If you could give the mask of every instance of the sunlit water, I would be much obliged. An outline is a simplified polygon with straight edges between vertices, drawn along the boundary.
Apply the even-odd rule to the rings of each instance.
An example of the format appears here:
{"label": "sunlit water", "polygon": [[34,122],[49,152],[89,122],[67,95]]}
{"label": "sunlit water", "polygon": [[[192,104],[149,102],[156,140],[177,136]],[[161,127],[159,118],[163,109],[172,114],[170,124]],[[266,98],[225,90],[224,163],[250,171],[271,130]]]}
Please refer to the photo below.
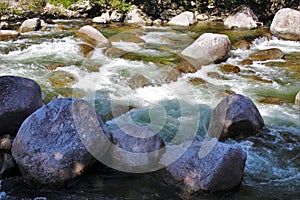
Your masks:
{"label": "sunlit water", "polygon": [[[231,56],[226,62],[240,67],[241,72],[237,74],[223,74],[216,64],[204,66],[195,73],[180,76],[176,82],[166,83],[165,79],[176,61],[176,54],[193,42],[195,37],[200,34],[195,27],[189,30],[173,27],[147,27],[125,26],[118,24],[108,27],[97,27],[107,37],[122,38],[123,34],[138,33],[138,37],[145,42],[139,43],[120,41],[113,41],[111,45],[124,51],[124,54],[130,52],[153,59],[145,61],[139,59],[127,60],[117,56],[105,56],[105,49],[96,49],[90,58],[85,58],[80,51],[81,41],[72,37],[74,33],[85,21],[68,21],[58,20],[55,25],[49,25],[49,31],[41,31],[24,34],[20,38],[0,43],[0,75],[14,75],[28,77],[37,81],[42,88],[44,103],[49,102],[52,98],[73,95],[86,99],[93,105],[102,116],[109,128],[128,122],[149,126],[159,134],[168,143],[183,128],[186,133],[195,133],[197,139],[202,140],[206,134],[210,118],[211,111],[225,95],[225,90],[230,90],[249,97],[255,102],[266,124],[266,129],[256,136],[238,141],[229,140],[228,143],[241,146],[248,154],[243,182],[239,190],[222,197],[226,199],[297,199],[300,195],[300,159],[299,155],[300,129],[300,109],[293,105],[295,95],[300,89],[300,72],[287,67],[273,66],[267,66],[265,62],[254,62],[250,65],[240,66],[239,62],[246,58],[251,53],[259,49],[278,48],[287,54],[297,54],[300,58],[300,42],[284,41],[276,38],[268,39],[263,37],[253,40],[250,50],[231,50]],[[26,189],[15,190],[8,194],[0,193],[0,198],[15,197],[40,197],[74,199],[176,199],[181,198],[200,199],[213,199],[219,197],[206,194],[204,195],[195,194],[191,196],[186,196],[149,175],[137,175],[119,174],[109,170],[102,173],[89,174],[67,189],[57,190],[41,190],[37,191]],[[55,87],[50,77],[55,71],[63,71],[75,78],[75,82],[59,87]],[[149,86],[132,89],[128,81],[136,74],[141,74],[151,82]],[[131,111],[115,118],[110,112],[112,107],[123,106],[133,108]],[[283,101],[279,105],[259,103],[265,96],[278,97]],[[208,83],[197,85],[190,83],[192,78],[201,78]],[[213,26],[212,30],[200,28],[201,32],[220,32],[224,31]],[[207,72],[218,72],[222,78],[218,79],[208,76]],[[156,61],[165,57],[169,59],[173,56],[168,64]],[[267,81],[259,81],[248,78],[254,72],[255,76]],[[48,68],[54,63],[62,66],[52,70]],[[287,62],[283,59],[275,62]],[[112,117],[107,117],[109,112]]]}

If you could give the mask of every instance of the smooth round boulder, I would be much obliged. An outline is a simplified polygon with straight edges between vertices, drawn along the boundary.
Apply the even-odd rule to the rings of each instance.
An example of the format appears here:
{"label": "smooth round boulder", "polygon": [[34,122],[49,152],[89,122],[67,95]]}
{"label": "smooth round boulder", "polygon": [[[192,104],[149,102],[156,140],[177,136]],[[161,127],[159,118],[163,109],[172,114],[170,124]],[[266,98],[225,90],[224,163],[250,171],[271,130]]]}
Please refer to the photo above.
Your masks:
{"label": "smooth round boulder", "polygon": [[300,11],[289,8],[283,8],[276,13],[271,24],[270,28],[270,32],[274,35],[280,38],[288,40],[293,40],[300,41],[300,25],[299,27],[300,21]]}
{"label": "smooth round boulder", "polygon": [[221,141],[229,138],[244,137],[257,134],[255,133],[264,126],[264,122],[257,108],[251,99],[242,95],[238,94],[234,94],[229,96],[228,96],[221,101],[216,107],[213,111],[208,131],[209,136],[218,138]]}
{"label": "smooth round boulder", "polygon": [[19,37],[20,35],[17,31],[11,30],[0,30],[0,41],[4,41],[15,38]]}
{"label": "smooth round boulder", "polygon": [[22,123],[29,115],[42,106],[42,98],[41,89],[39,85],[33,80],[27,78],[12,76],[0,76],[0,86],[1,84],[0,91],[0,134],[4,134],[6,133],[15,135]]}
{"label": "smooth round boulder", "polygon": [[187,26],[197,23],[197,20],[194,14],[195,13],[193,13],[189,11],[186,11],[172,18],[168,23],[169,25],[186,26]]}
{"label": "smooth round boulder", "polygon": [[258,17],[257,19],[257,17],[252,10],[248,7],[243,7],[243,8],[233,15],[231,15],[224,19],[224,25],[229,28],[232,29],[232,28],[247,29],[252,29],[257,28]]}
{"label": "smooth round boulder", "polygon": [[231,47],[231,43],[227,35],[221,34],[208,33],[204,33],[195,41],[181,52],[180,55],[193,65],[198,68],[202,66],[203,65],[207,65],[216,62],[220,62],[226,60],[229,56],[230,49]]}
{"label": "smooth round boulder", "polygon": [[300,91],[299,91],[296,96],[295,99],[295,105],[299,106],[300,108]]}
{"label": "smooth round boulder", "polygon": [[169,184],[183,190],[190,192],[208,192],[212,193],[217,192],[222,192],[231,190],[237,187],[241,182],[243,177],[246,158],[246,153],[241,148],[215,141],[208,141],[204,142],[195,141],[191,145],[180,158],[165,168],[163,172],[163,179]]}
{"label": "smooth round boulder", "polygon": [[33,187],[43,186],[52,187],[60,187],[69,180],[78,176],[94,162],[94,158],[86,148],[90,149],[97,144],[97,152],[100,156],[105,153],[108,147],[106,140],[107,140],[104,132],[105,128],[103,123],[93,107],[83,100],[75,98],[59,98],[53,100],[49,103],[36,111],[25,120],[19,130],[17,135],[12,144],[12,154],[21,171],[24,182]]}
{"label": "smooth round boulder", "polygon": [[105,37],[96,29],[89,25],[87,25],[82,27],[74,34],[75,39],[76,38],[79,38],[90,45],[95,48],[99,48],[111,46],[109,40]]}
{"label": "smooth round boulder", "polygon": [[41,29],[42,25],[41,27],[41,20],[38,18],[34,18],[32,19],[28,19],[23,22],[19,29],[20,33],[23,33],[32,31],[36,31],[40,29]]}

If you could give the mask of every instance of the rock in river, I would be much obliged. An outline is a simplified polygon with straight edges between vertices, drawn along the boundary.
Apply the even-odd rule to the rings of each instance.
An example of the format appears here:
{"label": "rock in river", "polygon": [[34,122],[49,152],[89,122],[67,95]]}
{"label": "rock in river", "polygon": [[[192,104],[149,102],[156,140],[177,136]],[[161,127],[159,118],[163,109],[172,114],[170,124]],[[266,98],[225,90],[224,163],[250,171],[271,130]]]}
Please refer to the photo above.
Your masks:
{"label": "rock in river", "polygon": [[79,175],[94,162],[94,159],[87,149],[87,144],[90,151],[93,145],[97,145],[99,155],[105,153],[108,147],[105,139],[106,137],[103,131],[104,125],[100,118],[92,107],[86,101],[75,98],[60,98],[52,101],[35,112],[26,119],[20,128],[12,146],[12,154],[21,171],[24,181],[32,186],[46,185],[50,187],[58,187],[73,178]]}
{"label": "rock in river", "polygon": [[270,29],[271,33],[274,35],[283,39],[292,40],[300,40],[300,25],[299,27],[300,21],[300,11],[295,10],[290,8],[283,8],[276,13],[271,24]]}
{"label": "rock in river", "polygon": [[32,19],[28,19],[23,22],[19,29],[19,30],[21,33],[33,31],[37,31],[37,30],[41,29],[41,20],[38,18],[34,18]]}
{"label": "rock in river", "polygon": [[264,122],[257,108],[250,98],[244,96],[239,94],[235,94],[226,97],[219,103],[213,111],[210,123],[208,130],[208,134],[212,137],[219,138],[220,141],[230,138],[246,136],[252,135],[256,134],[258,130],[264,126]]}
{"label": "rock in river", "polygon": [[34,81],[30,79],[21,77],[11,76],[1,76],[0,79],[0,134],[7,133],[12,134],[16,134],[23,121],[32,113],[36,110],[42,106],[42,98],[40,86]]}
{"label": "rock in river", "polygon": [[248,29],[252,29],[257,28],[258,17],[257,19],[257,17],[252,10],[248,7],[243,7],[243,8],[236,13],[236,14],[228,16],[224,21],[224,25],[231,29],[232,28]]}
{"label": "rock in river", "polygon": [[215,141],[203,142],[196,141],[192,143],[190,147],[186,150],[182,156],[174,162],[165,168],[165,172],[163,177],[166,182],[179,188],[187,191],[200,192],[217,192],[230,190],[238,186],[241,182],[243,177],[246,158],[246,153],[241,148],[233,147],[233,146]]}
{"label": "rock in river", "polygon": [[20,35],[17,31],[11,30],[0,30],[0,41],[4,41],[15,38],[19,37]]}
{"label": "rock in river", "polygon": [[252,60],[256,61],[260,61],[273,60],[280,59],[284,57],[284,52],[277,48],[270,48],[272,49],[260,50],[259,50],[249,55],[249,58]]}
{"label": "rock in river", "polygon": [[299,106],[300,108],[300,91],[299,91],[296,96],[295,99],[295,105]]}
{"label": "rock in river", "polygon": [[227,35],[222,34],[204,33],[193,43],[182,51],[180,54],[182,56],[188,61],[196,67],[199,68],[200,66],[222,61],[227,59],[229,55],[231,44],[231,43]]}
{"label": "rock in river", "polygon": [[198,22],[197,21],[197,20],[194,14],[194,13],[187,11],[184,12],[172,18],[168,23],[170,25],[187,26],[191,25]]}

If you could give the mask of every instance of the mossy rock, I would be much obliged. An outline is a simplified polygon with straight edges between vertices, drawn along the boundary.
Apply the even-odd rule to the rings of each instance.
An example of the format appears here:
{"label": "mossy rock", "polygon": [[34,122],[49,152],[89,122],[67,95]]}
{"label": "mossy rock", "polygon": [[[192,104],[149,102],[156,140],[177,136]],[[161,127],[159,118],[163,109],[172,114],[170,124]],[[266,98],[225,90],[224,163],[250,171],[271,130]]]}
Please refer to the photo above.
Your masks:
{"label": "mossy rock", "polygon": [[237,66],[236,66],[229,64],[221,64],[223,65],[219,65],[219,68],[221,71],[222,72],[225,74],[235,74],[240,72],[241,71],[239,67]]}
{"label": "mossy rock", "polygon": [[57,87],[64,87],[69,86],[74,83],[76,82],[76,78],[71,74],[67,72],[63,71],[54,71],[50,73],[49,78],[50,83],[51,81],[52,86]]}
{"label": "mossy rock", "polygon": [[283,102],[280,98],[276,97],[266,96],[259,100],[260,103],[265,104],[272,104],[279,105],[283,103]]}
{"label": "mossy rock", "polygon": [[80,51],[83,55],[85,58],[89,58],[91,57],[93,52],[95,48],[87,44],[80,44]]}
{"label": "mossy rock", "polygon": [[241,65],[252,65],[253,64],[253,60],[249,59],[245,59],[241,61],[238,63]]}
{"label": "mossy rock", "polygon": [[63,67],[64,65],[65,64],[57,63],[52,63],[54,64],[50,64],[46,66],[45,67],[45,68],[52,71],[60,67]]}
{"label": "mossy rock", "polygon": [[187,61],[183,60],[177,63],[176,64],[175,69],[176,69],[182,73],[186,74],[187,73],[194,73],[198,71],[198,68],[197,68]]}
{"label": "mossy rock", "polygon": [[215,79],[222,79],[222,76],[217,72],[207,72],[207,76],[208,76]]}
{"label": "mossy rock", "polygon": [[133,77],[132,76],[128,82],[129,86],[133,89],[141,88],[147,86],[151,85],[151,81],[141,74],[135,74]]}
{"label": "mossy rock", "polygon": [[240,41],[239,41],[235,43],[234,42],[233,49],[237,50],[235,49],[238,49],[245,50],[250,49],[251,43],[247,41],[243,40],[242,40]]}
{"label": "mossy rock", "polygon": [[249,55],[249,57],[251,60],[258,61],[262,61],[271,60],[282,59],[284,56],[284,52],[277,48],[270,48],[272,49],[260,50],[259,50]]}
{"label": "mossy rock", "polygon": [[200,85],[208,84],[209,83],[205,80],[201,78],[191,78],[189,81],[191,84],[195,86]]}

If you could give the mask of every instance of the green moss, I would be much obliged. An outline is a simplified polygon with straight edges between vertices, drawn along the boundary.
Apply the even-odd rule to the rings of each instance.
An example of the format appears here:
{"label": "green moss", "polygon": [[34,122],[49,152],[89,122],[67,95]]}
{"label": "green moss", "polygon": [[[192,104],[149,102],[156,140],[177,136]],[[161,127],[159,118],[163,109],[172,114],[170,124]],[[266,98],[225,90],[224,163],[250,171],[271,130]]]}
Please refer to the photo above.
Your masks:
{"label": "green moss", "polygon": [[78,0],[48,0],[49,2],[50,3],[54,5],[60,4],[64,7],[67,8],[72,4],[76,3]]}
{"label": "green moss", "polygon": [[5,2],[0,2],[0,15],[3,15],[9,13],[9,3]]}

